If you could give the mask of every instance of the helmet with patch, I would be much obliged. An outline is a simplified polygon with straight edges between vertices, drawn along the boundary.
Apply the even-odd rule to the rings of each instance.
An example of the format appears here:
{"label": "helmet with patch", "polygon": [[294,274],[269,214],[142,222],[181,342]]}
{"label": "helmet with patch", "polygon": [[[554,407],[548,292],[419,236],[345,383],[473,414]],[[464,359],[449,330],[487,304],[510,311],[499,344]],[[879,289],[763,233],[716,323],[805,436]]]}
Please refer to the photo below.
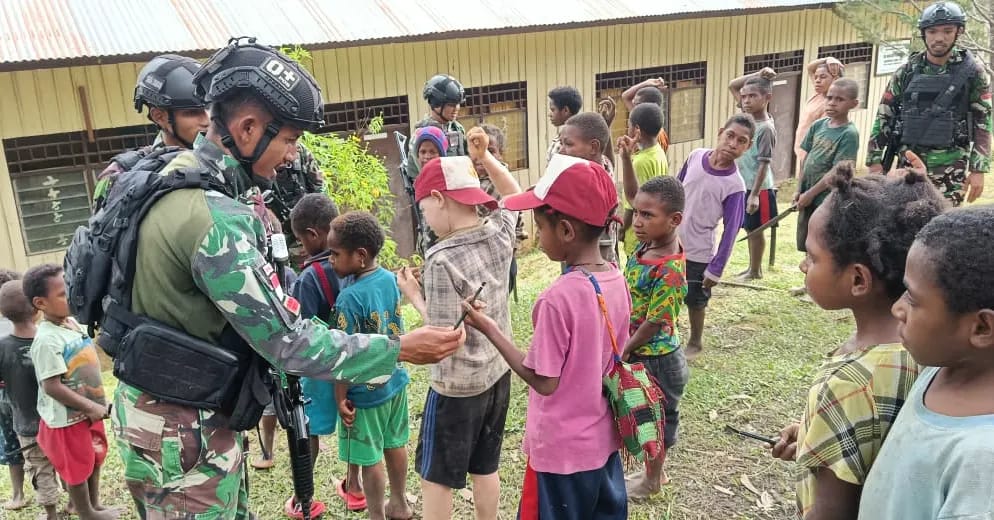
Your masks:
{"label": "helmet with patch", "polygon": [[201,67],[200,63],[192,58],[170,54],[164,54],[156,57],[149,61],[140,71],[134,93],[134,105],[139,114],[144,106],[166,109],[201,109],[205,106],[203,100],[195,95],[193,78]]}
{"label": "helmet with patch", "polygon": [[448,75],[440,74],[432,77],[426,83],[423,92],[423,96],[432,108],[443,106],[446,104],[460,104],[464,102],[465,96],[464,89],[460,82],[453,77]]}
{"label": "helmet with patch", "polygon": [[205,64],[194,78],[197,94],[207,103],[222,103],[240,93],[247,92],[253,95],[265,105],[279,125],[286,124],[304,130],[312,130],[323,124],[323,103],[320,88],[314,78],[298,64],[273,48],[257,44],[254,38],[231,38],[228,45],[214,54]]}
{"label": "helmet with patch", "polygon": [[942,1],[930,5],[924,9],[918,22],[918,27],[921,31],[931,27],[942,25],[955,25],[959,27],[965,27],[967,18],[965,13],[959,5],[953,2],[948,2]]}

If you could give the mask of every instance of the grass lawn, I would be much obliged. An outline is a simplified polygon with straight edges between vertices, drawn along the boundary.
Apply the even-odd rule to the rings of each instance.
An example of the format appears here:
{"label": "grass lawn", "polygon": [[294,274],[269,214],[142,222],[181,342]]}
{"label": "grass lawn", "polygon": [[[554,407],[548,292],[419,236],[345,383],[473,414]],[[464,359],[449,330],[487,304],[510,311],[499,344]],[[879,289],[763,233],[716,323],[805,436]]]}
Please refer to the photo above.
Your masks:
{"label": "grass lawn", "polygon": [[[672,482],[658,497],[631,506],[631,519],[789,519],[795,517],[792,465],[770,458],[766,445],[723,433],[726,423],[774,437],[788,422],[799,416],[812,372],[821,357],[845,339],[854,325],[846,312],[826,312],[789,295],[787,290],[804,282],[797,266],[802,257],[794,248],[795,217],[789,217],[779,228],[775,267],[767,270],[765,279],[757,283],[767,290],[716,286],[707,320],[705,353],[691,364],[691,378],[683,402],[679,443],[669,454],[666,466]],[[514,376],[501,471],[504,484],[501,501],[501,518],[514,519],[525,463],[520,447],[525,419],[527,388]],[[519,303],[512,303],[512,320],[518,345],[525,349],[531,334],[530,313],[534,298],[558,276],[558,266],[537,251],[520,258]],[[277,466],[266,472],[251,471],[252,510],[265,519],[283,518],[282,507],[292,488],[284,441],[278,434]],[[344,466],[338,459],[336,438],[324,438],[327,449],[318,460],[316,475],[316,496],[329,504],[328,518],[366,518],[359,514],[347,514],[334,492],[333,479],[343,476]],[[418,478],[413,471],[414,450],[427,386],[428,370],[414,367],[409,391],[411,415],[410,470],[407,492],[411,499],[419,496]],[[107,504],[130,504],[118,456],[112,453],[103,472],[103,495]],[[454,519],[472,519],[471,493],[456,493]],[[745,268],[747,255],[745,243],[737,244],[726,278]],[[34,519],[41,509],[33,507],[6,516],[13,520]],[[11,491],[8,477],[0,478],[0,498],[5,501]],[[109,371],[103,376],[109,390],[115,382]],[[251,433],[253,456],[258,453],[255,433]],[[780,207],[787,207],[783,199],[794,190],[786,186]],[[413,323],[414,312],[406,308],[407,323]],[[687,331],[686,316],[681,316],[682,331]],[[128,518],[137,518],[132,505]]]}

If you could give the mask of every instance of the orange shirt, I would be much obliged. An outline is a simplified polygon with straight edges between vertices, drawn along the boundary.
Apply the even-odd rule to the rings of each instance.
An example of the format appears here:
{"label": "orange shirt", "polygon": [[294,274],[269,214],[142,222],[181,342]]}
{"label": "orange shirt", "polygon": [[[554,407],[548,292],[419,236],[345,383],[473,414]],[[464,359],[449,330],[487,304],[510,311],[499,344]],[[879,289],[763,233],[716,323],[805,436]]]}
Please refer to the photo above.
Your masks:
{"label": "orange shirt", "polygon": [[812,95],[802,107],[798,120],[798,124],[793,145],[795,153],[798,157],[802,156],[804,153],[800,146],[812,124],[819,119],[825,117],[825,107],[828,99],[823,95],[817,93]]}

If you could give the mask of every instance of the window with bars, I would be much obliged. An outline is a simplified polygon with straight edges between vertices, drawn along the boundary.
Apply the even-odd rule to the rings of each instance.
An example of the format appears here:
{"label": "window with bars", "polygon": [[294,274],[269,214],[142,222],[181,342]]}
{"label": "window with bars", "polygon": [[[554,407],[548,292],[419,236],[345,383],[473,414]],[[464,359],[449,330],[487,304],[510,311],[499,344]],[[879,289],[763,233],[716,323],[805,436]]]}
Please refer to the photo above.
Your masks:
{"label": "window with bars", "polygon": [[859,85],[860,108],[866,108],[869,89],[869,81],[871,77],[871,68],[873,53],[873,44],[866,42],[855,43],[818,47],[818,58],[834,57],[845,65],[845,77],[852,79]]}
{"label": "window with bars", "polygon": [[777,53],[747,56],[744,61],[744,73],[749,74],[757,72],[766,67],[772,68],[779,74],[803,72],[805,66],[804,59],[804,49],[795,50]]}
{"label": "window with bars", "polygon": [[505,136],[505,148],[502,155],[503,160],[512,171],[528,168],[527,99],[527,85],[524,81],[509,83],[466,88],[466,99],[460,110],[459,122],[467,129],[485,123],[491,124],[502,130]]}
{"label": "window with bars", "polygon": [[316,133],[356,133],[368,127],[370,121],[378,115],[382,115],[384,125],[409,125],[409,115],[408,96],[399,96],[326,104],[324,117],[325,125],[318,129]]}
{"label": "window with bars", "polygon": [[94,130],[92,143],[84,131],[41,135],[4,139],[3,146],[27,252],[33,254],[62,249],[68,245],[76,228],[90,217],[92,191],[95,177],[114,156],[125,150],[138,148],[152,143],[159,131],[153,124]]}
{"label": "window with bars", "polygon": [[671,143],[685,142],[703,138],[707,72],[707,62],[690,63],[597,74],[595,78],[596,84],[597,98],[602,99],[609,96],[617,100],[617,113],[612,125],[612,135],[617,136],[623,134],[627,129],[628,110],[621,101],[622,92],[632,86],[652,78],[664,78],[668,88],[663,91],[663,104],[664,128],[668,133]]}

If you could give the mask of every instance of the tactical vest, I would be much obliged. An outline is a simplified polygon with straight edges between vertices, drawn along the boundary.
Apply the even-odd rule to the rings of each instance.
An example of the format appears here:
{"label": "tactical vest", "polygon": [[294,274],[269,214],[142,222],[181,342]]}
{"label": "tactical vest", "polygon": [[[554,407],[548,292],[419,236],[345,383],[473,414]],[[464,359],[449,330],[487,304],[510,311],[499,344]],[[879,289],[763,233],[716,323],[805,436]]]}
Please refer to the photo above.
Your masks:
{"label": "tactical vest", "polygon": [[226,326],[217,345],[151,318],[132,313],[132,293],[136,268],[140,225],[151,207],[166,194],[183,189],[215,190],[232,197],[231,189],[216,179],[211,171],[204,167],[180,168],[164,176],[159,172],[183,150],[162,149],[152,152],[138,162],[132,170],[118,177],[110,189],[106,204],[91,217],[87,225],[78,227],[64,260],[64,273],[70,310],[79,321],[87,325],[91,337],[98,331],[97,343],[114,361],[114,374],[118,379],[159,399],[176,404],[221,412],[229,417],[228,427],[235,430],[245,430],[255,425],[271,400],[268,365],[230,326]]}
{"label": "tactical vest", "polygon": [[970,116],[969,81],[976,73],[976,67],[968,52],[962,62],[950,65],[950,71],[945,74],[928,75],[915,71],[905,87],[901,97],[900,123],[901,127],[901,145],[940,149],[956,146],[968,147],[972,137],[972,129],[969,122]]}

